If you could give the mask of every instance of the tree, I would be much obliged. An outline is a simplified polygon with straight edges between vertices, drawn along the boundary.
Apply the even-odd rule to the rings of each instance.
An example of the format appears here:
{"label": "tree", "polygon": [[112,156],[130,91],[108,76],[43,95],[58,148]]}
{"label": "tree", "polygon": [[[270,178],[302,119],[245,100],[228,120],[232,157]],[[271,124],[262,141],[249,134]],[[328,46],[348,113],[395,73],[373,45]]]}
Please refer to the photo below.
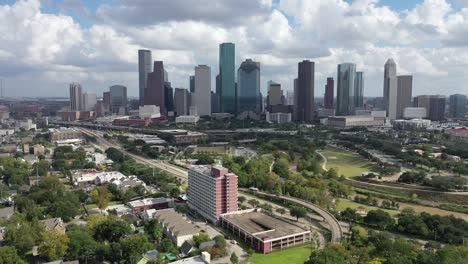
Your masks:
{"label": "tree", "polygon": [[140,258],[141,260],[141,255],[154,247],[149,241],[147,236],[143,234],[137,234],[139,235],[130,236],[120,240],[120,243],[122,248],[123,256],[127,263],[137,263]]}
{"label": "tree", "polygon": [[174,187],[172,188],[171,188],[170,192],[170,196],[174,198],[178,197],[180,194],[180,188],[178,187]]}
{"label": "tree", "polygon": [[283,215],[287,212],[286,211],[284,208],[280,207],[276,209],[276,212],[282,215]]}
{"label": "tree", "polygon": [[66,235],[60,232],[55,230],[47,231],[42,232],[40,237],[39,252],[40,255],[52,261],[62,259],[65,255],[67,251],[68,247],[69,239]]}
{"label": "tree", "polygon": [[102,222],[97,224],[97,225],[94,229],[94,236],[96,240],[101,241],[117,242],[121,238],[131,233],[131,228],[129,224],[122,220],[114,216],[109,216]]}
{"label": "tree", "polygon": [[108,148],[105,152],[108,158],[112,160],[117,163],[121,163],[125,161],[125,158],[122,152],[115,148]]}
{"label": "tree", "polygon": [[0,247],[0,264],[24,264],[28,263],[23,260],[21,258],[17,253],[16,249],[14,247],[8,246],[4,246],[6,247]]}
{"label": "tree", "polygon": [[93,200],[101,211],[101,213],[103,209],[107,208],[108,205],[112,195],[111,194],[105,186],[102,186],[97,188],[91,192],[91,196]]}
{"label": "tree", "polygon": [[39,235],[43,230],[43,226],[36,221],[32,222],[28,222],[15,216],[11,219],[7,225],[7,230],[5,235],[5,239],[8,245],[12,246],[17,249],[20,255],[23,255],[39,242]]}
{"label": "tree", "polygon": [[251,206],[256,207],[261,203],[257,200],[255,199],[254,199],[250,199],[246,202],[249,203]]}
{"label": "tree", "polygon": [[325,249],[321,250],[315,250],[311,255],[309,259],[306,263],[309,264],[332,264],[330,263],[337,264],[346,264],[346,259],[344,254],[334,248],[326,247]]}
{"label": "tree", "polygon": [[390,215],[390,214],[382,210],[378,209],[379,210],[372,210],[368,212],[364,219],[364,222],[370,225],[378,228],[382,230],[387,230],[391,229],[395,225],[395,221]]}
{"label": "tree", "polygon": [[69,259],[77,259],[86,261],[89,258],[95,255],[98,247],[98,243],[94,239],[91,231],[87,227],[83,226],[69,226],[68,229],[67,235],[69,239],[69,245],[67,255]]}
{"label": "tree", "polygon": [[238,257],[234,251],[231,255],[230,260],[232,264],[238,264],[239,260]]}
{"label": "tree", "polygon": [[176,247],[170,239],[166,238],[164,238],[159,245],[160,247],[158,248],[162,251],[167,252],[177,252],[177,248]]}
{"label": "tree", "polygon": [[193,236],[194,245],[197,247],[199,247],[201,243],[205,242],[210,241],[210,236],[209,238],[208,234],[202,232],[197,235]]}
{"label": "tree", "polygon": [[198,165],[209,165],[215,163],[214,159],[210,156],[207,154],[199,154],[196,156],[197,160],[195,164]]}
{"label": "tree", "polygon": [[297,221],[299,221],[299,218],[305,217],[307,215],[307,211],[304,207],[296,206],[292,206],[290,210],[290,215],[294,217],[296,217]]}
{"label": "tree", "polygon": [[163,228],[161,224],[155,219],[151,219],[150,221],[145,222],[144,226],[144,230],[145,232],[150,238],[151,239],[159,243],[162,240],[163,236]]}
{"label": "tree", "polygon": [[244,196],[238,196],[238,202],[240,203],[244,203],[246,201],[246,197]]}

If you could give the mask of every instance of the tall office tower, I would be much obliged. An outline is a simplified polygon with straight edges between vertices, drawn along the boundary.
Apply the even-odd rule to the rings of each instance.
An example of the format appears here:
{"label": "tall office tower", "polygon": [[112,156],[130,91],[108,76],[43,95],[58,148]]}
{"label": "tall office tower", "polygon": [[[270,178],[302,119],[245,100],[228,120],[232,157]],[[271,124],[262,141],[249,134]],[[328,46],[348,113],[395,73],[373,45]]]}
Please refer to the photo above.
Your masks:
{"label": "tall office tower", "polygon": [[220,99],[219,94],[215,93],[216,92],[211,91],[211,112],[214,113],[219,113],[220,111]]}
{"label": "tall office tower", "polygon": [[355,87],[356,69],[356,65],[352,63],[343,63],[338,65],[337,74],[337,100],[336,115],[346,116],[347,115],[353,115],[355,111]]}
{"label": "tall office tower", "polygon": [[437,95],[432,95],[434,96],[430,96],[429,110],[428,115],[430,120],[435,121],[445,120],[445,116],[446,100],[445,96]]}
{"label": "tall office tower", "polygon": [[72,83],[69,85],[70,97],[70,110],[73,111],[78,111],[82,110],[82,88],[80,84],[78,83]]}
{"label": "tall office tower", "polygon": [[396,64],[393,59],[389,58],[384,66],[384,96],[383,94],[385,105],[385,109],[387,112],[387,116],[391,119],[397,119],[397,96],[398,92],[396,72]]}
{"label": "tall office tower", "polygon": [[220,87],[220,102],[221,112],[234,113],[236,112],[236,103],[235,72],[235,45],[232,43],[222,43],[219,47],[219,65]]}
{"label": "tall office tower", "polygon": [[466,95],[458,94],[453,94],[455,95],[450,95],[449,100],[449,112],[451,117],[456,118],[464,118],[466,114],[467,101],[467,97]]}
{"label": "tall office tower", "polygon": [[127,103],[127,87],[126,87],[122,85],[114,85],[110,87],[110,106],[111,110],[113,113],[124,114],[126,113]]}
{"label": "tall office tower", "polygon": [[188,114],[189,104],[189,93],[186,89],[182,88],[175,88],[174,94],[174,98],[175,110],[177,116],[186,115]]}
{"label": "tall office tower", "polygon": [[400,75],[402,76],[397,76],[397,113],[396,118],[400,119],[403,118],[404,110],[405,108],[413,106],[412,105],[412,83],[413,79],[412,75]]}
{"label": "tall office tower", "polygon": [[315,69],[315,63],[308,60],[304,60],[298,64],[298,68],[297,89],[298,93],[297,98],[298,102],[297,107],[297,115],[298,121],[303,122],[311,122],[314,117],[315,104],[314,99],[314,91]]}
{"label": "tall office tower", "polygon": [[95,107],[97,103],[97,97],[96,93],[86,92],[82,94],[83,106],[83,110],[86,111],[91,111],[95,110]]}
{"label": "tall office tower", "polygon": [[195,93],[192,94],[192,106],[196,106],[200,116],[211,116],[211,70],[209,66],[205,65],[199,65],[195,67]]}
{"label": "tall office tower", "polygon": [[147,87],[148,74],[153,71],[152,70],[151,68],[152,64],[152,58],[151,51],[149,50],[138,50],[138,59],[139,81],[139,103],[140,105],[144,105],[145,92]]}
{"label": "tall office tower", "polygon": [[430,107],[430,95],[421,95],[414,98],[414,107],[421,107],[425,108],[427,113],[429,113]]}
{"label": "tall office tower", "polygon": [[364,79],[363,72],[356,72],[355,81],[354,92],[354,96],[355,108],[362,108],[364,105]]}
{"label": "tall office tower", "polygon": [[195,76],[189,76],[189,89],[191,93],[194,93],[195,91]]}
{"label": "tall office tower", "polygon": [[145,96],[144,105],[155,105],[160,107],[161,115],[167,116],[167,112],[165,104],[164,71],[163,61],[155,61],[154,63],[153,72],[148,74],[148,78],[147,87],[145,92]]}
{"label": "tall office tower", "polygon": [[211,222],[217,223],[219,215],[224,213],[235,212],[239,209],[237,208],[238,190],[238,176],[233,173],[229,173],[228,169],[220,166],[202,166],[193,166],[189,169],[188,176],[188,190],[187,194],[188,202],[188,206],[202,216]]}
{"label": "tall office tower", "polygon": [[267,106],[270,107],[276,105],[283,105],[284,101],[284,96],[283,91],[281,88],[281,84],[275,82],[271,80],[267,82],[268,91],[267,102]]}
{"label": "tall office tower", "polygon": [[261,108],[260,83],[260,63],[254,61],[250,59],[247,59],[243,62],[242,62],[238,70],[237,93],[237,102],[238,106],[237,111],[240,113],[246,111],[253,111],[260,114]]}
{"label": "tall office tower", "polygon": [[334,81],[333,77],[328,77],[327,80],[327,82],[325,86],[324,106],[325,109],[333,109],[334,107]]}
{"label": "tall office tower", "polygon": [[298,121],[298,102],[298,80],[296,77],[293,82],[294,99],[293,112],[293,117],[294,121]]}
{"label": "tall office tower", "polygon": [[107,92],[103,92],[103,104],[108,107],[110,107],[111,103],[111,98],[110,93],[108,90]]}
{"label": "tall office tower", "polygon": [[294,105],[294,91],[286,91],[286,99],[285,101],[286,105]]}
{"label": "tall office tower", "polygon": [[215,82],[215,91],[219,96],[221,93],[221,85],[220,76],[221,75],[217,74],[215,80],[216,84]]}
{"label": "tall office tower", "polygon": [[167,113],[172,112],[174,112],[174,102],[173,89],[170,82],[165,81],[164,86],[165,104]]}

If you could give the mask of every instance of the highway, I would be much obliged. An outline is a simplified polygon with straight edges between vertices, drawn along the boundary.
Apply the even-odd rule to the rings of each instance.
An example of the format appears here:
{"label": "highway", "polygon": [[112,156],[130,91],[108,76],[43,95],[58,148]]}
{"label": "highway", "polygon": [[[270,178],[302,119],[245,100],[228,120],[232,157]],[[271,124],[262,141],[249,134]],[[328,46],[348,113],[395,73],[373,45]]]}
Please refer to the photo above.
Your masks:
{"label": "highway", "polygon": [[166,163],[146,158],[136,155],[125,150],[119,145],[111,142],[106,139],[100,134],[94,131],[88,129],[82,128],[78,128],[82,133],[92,137],[96,138],[98,145],[100,145],[106,149],[111,147],[117,149],[126,155],[132,157],[136,162],[156,168],[166,172],[176,177],[181,180],[181,183],[187,183],[188,177],[188,172],[176,166]]}
{"label": "highway", "polygon": [[[283,199],[294,203],[299,204],[315,212],[323,218],[327,222],[330,227],[332,234],[331,242],[336,243],[340,243],[343,239],[343,231],[341,226],[339,222],[332,214],[325,210],[315,205],[301,199],[296,198],[288,196],[281,196],[258,191],[259,194],[270,197]],[[247,189],[243,189],[239,189],[246,192],[252,192]]]}

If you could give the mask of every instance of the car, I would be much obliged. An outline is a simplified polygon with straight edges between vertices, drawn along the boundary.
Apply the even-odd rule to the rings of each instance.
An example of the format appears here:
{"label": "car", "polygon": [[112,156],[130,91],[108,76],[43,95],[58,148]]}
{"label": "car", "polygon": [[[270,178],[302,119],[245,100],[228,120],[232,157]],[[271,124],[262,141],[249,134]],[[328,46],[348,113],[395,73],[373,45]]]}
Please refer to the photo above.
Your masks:
{"label": "car", "polygon": [[248,189],[254,192],[258,192],[259,190],[259,189],[255,187],[251,187]]}
{"label": "car", "polygon": [[237,241],[235,240],[231,240],[230,242],[232,243],[230,244],[237,245]]}

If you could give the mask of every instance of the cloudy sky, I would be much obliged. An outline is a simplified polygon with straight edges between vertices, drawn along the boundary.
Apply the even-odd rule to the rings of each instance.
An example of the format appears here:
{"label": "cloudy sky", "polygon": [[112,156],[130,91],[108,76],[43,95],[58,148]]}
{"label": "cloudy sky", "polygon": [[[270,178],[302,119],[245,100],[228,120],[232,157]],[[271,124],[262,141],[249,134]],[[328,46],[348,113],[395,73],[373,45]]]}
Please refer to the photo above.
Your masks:
{"label": "cloudy sky", "polygon": [[187,88],[194,66],[198,64],[210,64],[213,78],[218,72],[218,43],[235,42],[237,66],[247,57],[261,62],[262,91],[270,79],[281,83],[286,90],[292,90],[293,80],[297,74],[297,63],[305,58],[316,62],[316,96],[322,96],[326,77],[336,77],[336,64],[344,62],[355,62],[359,70],[365,71],[365,96],[382,96],[383,66],[387,58],[392,57],[397,62],[398,74],[414,74],[414,94],[435,94],[468,93],[468,0],[215,0],[19,0],[0,0],[0,77],[3,81],[4,96],[68,96],[68,83],[76,81],[81,82],[85,90],[101,93],[113,84],[125,84],[130,96],[136,96],[138,92],[137,49],[144,48],[153,50],[153,60],[163,60],[173,86]]}

